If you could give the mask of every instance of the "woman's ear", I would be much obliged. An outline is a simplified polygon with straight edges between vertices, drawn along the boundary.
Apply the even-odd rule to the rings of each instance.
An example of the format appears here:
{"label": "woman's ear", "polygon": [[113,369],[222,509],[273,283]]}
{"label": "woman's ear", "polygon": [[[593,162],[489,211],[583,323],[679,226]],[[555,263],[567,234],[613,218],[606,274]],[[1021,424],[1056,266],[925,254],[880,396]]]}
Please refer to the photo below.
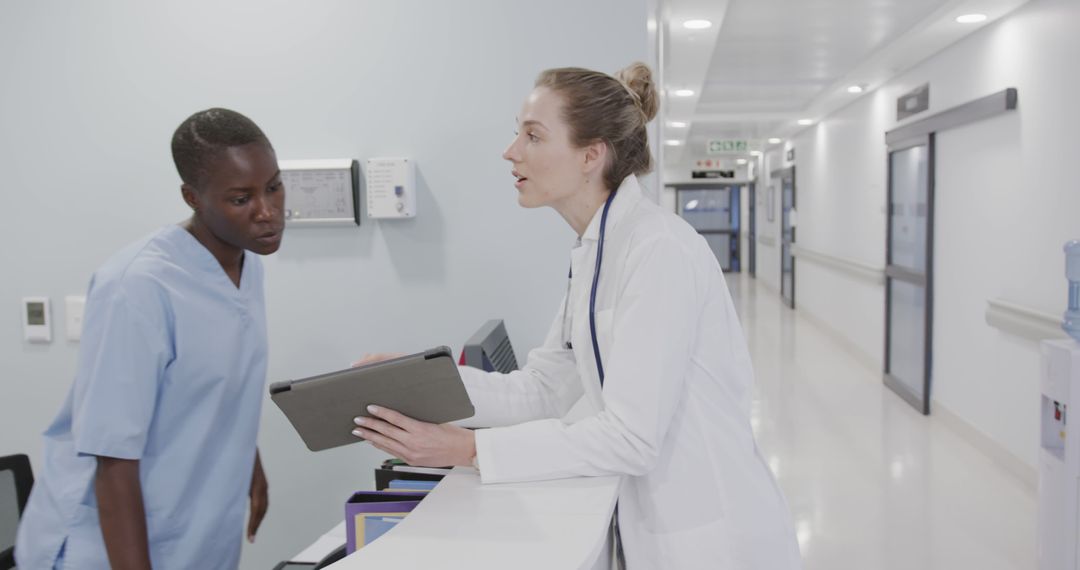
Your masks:
{"label": "woman's ear", "polygon": [[607,144],[603,140],[598,140],[585,147],[584,173],[589,177],[595,176],[599,177],[602,172],[607,160],[608,148]]}

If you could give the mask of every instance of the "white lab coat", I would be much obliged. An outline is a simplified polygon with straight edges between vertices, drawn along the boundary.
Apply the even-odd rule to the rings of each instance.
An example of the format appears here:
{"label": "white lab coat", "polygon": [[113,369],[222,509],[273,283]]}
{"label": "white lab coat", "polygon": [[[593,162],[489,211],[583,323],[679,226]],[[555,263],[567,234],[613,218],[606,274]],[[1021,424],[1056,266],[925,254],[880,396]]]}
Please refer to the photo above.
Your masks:
{"label": "white lab coat", "polygon": [[[790,570],[802,567],[787,505],[754,441],[750,421],[753,374],[746,343],[718,262],[705,241],[684,220],[643,198],[636,177],[630,175],[621,185],[609,211],[594,319],[606,378],[601,390],[589,328],[589,301],[602,208],[571,253],[572,277],[567,323],[572,349],[564,349],[562,304],[543,346],[532,351],[523,369],[506,375],[462,368],[463,379],[478,414],[465,425],[495,427],[476,431],[477,461],[483,483],[541,480],[579,476],[624,475],[619,495],[619,525],[629,570],[686,569]],[[566,416],[574,406],[586,408],[582,418]]]}

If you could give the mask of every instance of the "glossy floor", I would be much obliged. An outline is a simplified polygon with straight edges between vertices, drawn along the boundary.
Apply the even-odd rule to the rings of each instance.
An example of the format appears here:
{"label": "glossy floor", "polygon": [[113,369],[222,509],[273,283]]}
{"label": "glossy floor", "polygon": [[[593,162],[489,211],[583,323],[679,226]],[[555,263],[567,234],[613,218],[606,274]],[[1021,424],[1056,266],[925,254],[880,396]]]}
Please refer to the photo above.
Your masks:
{"label": "glossy floor", "polygon": [[882,385],[880,373],[860,361],[814,323],[782,305],[778,294],[746,276],[734,275],[728,278],[753,356],[758,380],[753,420],[758,441],[786,495],[794,517],[806,570],[929,569],[1029,570],[1036,567],[1036,491],[995,462],[934,416],[924,417]]}

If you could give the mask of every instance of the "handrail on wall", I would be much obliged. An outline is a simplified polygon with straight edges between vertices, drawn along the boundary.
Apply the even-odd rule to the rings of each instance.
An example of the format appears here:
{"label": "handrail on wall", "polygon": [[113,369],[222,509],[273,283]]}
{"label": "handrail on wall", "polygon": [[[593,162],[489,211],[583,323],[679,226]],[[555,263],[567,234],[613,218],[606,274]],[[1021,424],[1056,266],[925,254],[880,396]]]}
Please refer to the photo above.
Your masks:
{"label": "handrail on wall", "polygon": [[873,266],[860,262],[819,252],[814,251],[793,243],[792,252],[795,257],[819,264],[825,267],[842,271],[878,284],[884,284],[884,268]]}
{"label": "handrail on wall", "polygon": [[[1067,336],[1061,329],[1061,317],[999,298],[988,300],[985,312],[985,319],[987,324],[1001,331],[1018,337],[1036,341],[1063,338]],[[798,258],[832,269],[840,271],[880,284],[884,284],[885,272],[883,268],[815,251],[793,244],[792,253]],[[766,236],[759,236],[759,242],[773,244],[766,242]]]}
{"label": "handrail on wall", "polygon": [[1026,339],[1037,341],[1048,339],[1064,338],[1067,334],[1062,330],[1060,318],[1050,314],[1002,299],[989,299],[986,304],[985,319],[987,324],[1003,332]]}

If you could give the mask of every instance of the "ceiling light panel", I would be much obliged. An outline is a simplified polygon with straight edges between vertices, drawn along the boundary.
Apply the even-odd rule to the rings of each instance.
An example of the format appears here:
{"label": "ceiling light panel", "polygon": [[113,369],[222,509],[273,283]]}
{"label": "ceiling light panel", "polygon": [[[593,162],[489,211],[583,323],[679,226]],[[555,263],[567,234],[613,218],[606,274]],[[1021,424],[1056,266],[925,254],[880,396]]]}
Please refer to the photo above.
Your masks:
{"label": "ceiling light panel", "polygon": [[693,19],[691,20],[687,20],[683,22],[683,27],[690,30],[700,30],[707,29],[712,27],[712,22],[708,20],[702,19]]}

